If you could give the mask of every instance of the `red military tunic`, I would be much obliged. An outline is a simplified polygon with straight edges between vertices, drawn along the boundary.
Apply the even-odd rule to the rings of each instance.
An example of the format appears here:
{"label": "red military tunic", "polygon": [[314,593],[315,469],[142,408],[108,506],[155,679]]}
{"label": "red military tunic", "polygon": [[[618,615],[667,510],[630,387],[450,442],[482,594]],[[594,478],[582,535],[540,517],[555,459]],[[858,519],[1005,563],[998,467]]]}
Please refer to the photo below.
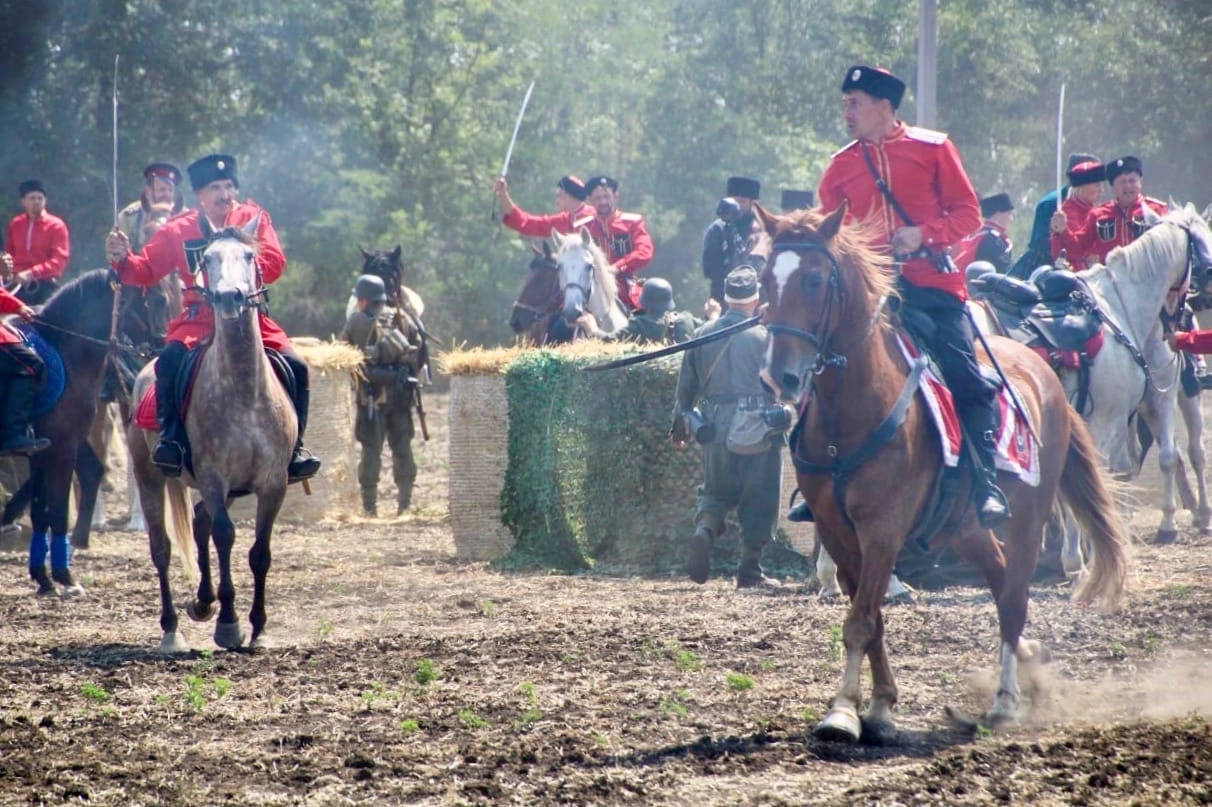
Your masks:
{"label": "red military tunic", "polygon": [[[898,120],[893,132],[880,143],[865,143],[872,161],[897,201],[922,231],[922,247],[938,253],[957,243],[981,226],[979,200],[963,168],[959,152],[945,133],[906,125]],[[869,223],[876,231],[875,246],[889,248],[894,229],[907,225],[894,210],[877,185],[863,154],[862,145],[857,139],[834,155],[821,180],[817,195],[824,212],[834,211],[845,200],[850,201],[848,220]],[[944,273],[928,258],[914,258],[903,264],[901,272],[906,281],[916,286],[942,289],[964,300],[967,296],[964,274],[960,272]]]}
{"label": "red military tunic", "polygon": [[1053,257],[1058,256],[1061,249],[1066,250],[1069,262],[1075,267],[1087,265],[1089,259],[1104,264],[1110,251],[1118,246],[1126,246],[1134,241],[1144,230],[1141,208],[1142,201],[1161,216],[1169,212],[1165,203],[1150,197],[1140,196],[1127,211],[1113,200],[1091,209],[1079,228],[1073,229],[1072,219],[1069,219],[1069,228],[1062,234],[1052,233],[1051,246]]}
{"label": "red military tunic", "polygon": [[963,273],[970,264],[978,259],[990,262],[1001,273],[1007,272],[1011,266],[1010,256],[1012,249],[1012,243],[1006,231],[993,221],[985,220],[979,230],[965,237],[953,251],[953,260],[959,272]]}
{"label": "red military tunic", "polygon": [[537,215],[529,213],[516,206],[502,217],[502,224],[528,237],[549,238],[554,231],[564,234],[571,234],[574,230],[573,222],[587,216],[593,216],[595,211],[590,205],[582,204],[575,212],[562,212],[544,215]]}
{"label": "red military tunic", "polygon": [[22,213],[13,218],[8,228],[5,249],[13,258],[13,272],[29,271],[35,280],[58,279],[67,267],[70,257],[70,238],[68,229],[63,219],[44,211],[38,219],[31,221],[28,214]]}
{"label": "red military tunic", "polygon": [[1175,335],[1176,346],[1180,349],[1188,352],[1201,354],[1212,353],[1212,330],[1204,330],[1202,331],[1178,332]]}
{"label": "red military tunic", "polygon": [[[194,278],[184,248],[186,242],[203,238],[199,224],[200,210],[188,210],[168,220],[138,254],[130,253],[114,266],[122,282],[142,286],[152,286],[175,270],[185,284],[183,313],[169,323],[166,340],[181,342],[191,349],[212,334],[214,327],[213,311],[201,293],[199,284],[205,281],[204,277]],[[260,215],[256,236],[259,243],[256,262],[262,281],[267,285],[277,280],[285,269],[286,259],[268,213],[252,203],[237,203],[228,214],[223,227],[237,227],[245,225]],[[260,329],[265,347],[281,351],[290,348],[290,341],[285,332],[265,314],[259,314]]]}
{"label": "red military tunic", "polygon": [[[6,289],[0,288],[0,315],[14,314],[21,310],[25,304],[18,298]],[[24,341],[18,333],[6,323],[0,323],[0,345],[19,344]]]}
{"label": "red military tunic", "polygon": [[605,219],[591,214],[573,220],[573,229],[587,228],[593,241],[601,248],[617,271],[618,294],[623,301],[632,308],[638,308],[640,287],[634,284],[634,275],[649,264],[654,254],[654,246],[642,216],[637,213],[626,213],[615,210]]}
{"label": "red military tunic", "polygon": [[[1070,232],[1082,229],[1088,215],[1094,206],[1074,196],[1067,197],[1061,207],[1062,212],[1066,215],[1067,228]],[[1094,265],[1098,261],[1092,256],[1087,256],[1080,264],[1073,261],[1067,256],[1074,271],[1080,271]],[[1055,235],[1051,239],[1052,257],[1054,261],[1059,257],[1060,248],[1056,247]]]}

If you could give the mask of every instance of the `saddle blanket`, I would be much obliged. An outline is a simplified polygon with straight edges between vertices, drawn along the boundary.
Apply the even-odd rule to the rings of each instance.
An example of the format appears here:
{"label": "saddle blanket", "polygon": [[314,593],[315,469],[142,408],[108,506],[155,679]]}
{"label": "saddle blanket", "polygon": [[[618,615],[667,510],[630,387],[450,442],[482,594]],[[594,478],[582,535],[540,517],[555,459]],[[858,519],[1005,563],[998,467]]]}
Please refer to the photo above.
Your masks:
{"label": "saddle blanket", "polygon": [[[1027,423],[1022,418],[1010,398],[1011,388],[1007,382],[999,390],[997,398],[1000,416],[1000,423],[997,442],[996,465],[999,470],[1013,474],[1022,482],[1032,487],[1038,486],[1040,481],[1038,446]],[[962,432],[958,415],[951,392],[932,367],[928,366],[921,375],[919,389],[940,435],[945,466],[954,467],[958,466],[962,445]],[[897,336],[903,354],[910,363],[915,362],[919,354],[916,348],[907,341],[902,334]]]}
{"label": "saddle blanket", "polygon": [[33,326],[22,324],[15,327],[20,336],[29,344],[42,359],[46,367],[46,381],[35,397],[30,413],[31,419],[38,418],[47,413],[55,407],[64,393],[66,384],[66,370],[61,356],[57,349],[44,338]]}

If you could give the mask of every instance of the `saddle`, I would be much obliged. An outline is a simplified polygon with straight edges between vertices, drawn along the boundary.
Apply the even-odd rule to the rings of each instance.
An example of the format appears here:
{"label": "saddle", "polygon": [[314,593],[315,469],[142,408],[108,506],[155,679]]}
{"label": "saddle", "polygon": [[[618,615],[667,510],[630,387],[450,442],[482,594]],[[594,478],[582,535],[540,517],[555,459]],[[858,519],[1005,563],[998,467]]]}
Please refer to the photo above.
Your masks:
{"label": "saddle", "polygon": [[41,333],[31,326],[23,324],[13,328],[34,350],[43,361],[46,367],[46,381],[35,397],[30,414],[30,420],[36,419],[52,410],[62,397],[66,387],[66,370],[62,357],[57,349],[45,339]]}
{"label": "saddle", "polygon": [[[173,399],[183,424],[185,420],[201,360],[210,344],[202,344],[188,352],[173,383]],[[146,431],[159,429],[155,383],[148,387],[138,405],[135,417],[135,424]],[[277,378],[293,401],[297,383],[286,361],[278,351],[266,347],[265,352]],[[186,437],[183,447],[184,463],[187,470],[193,472],[191,448]]]}
{"label": "saddle", "polygon": [[990,271],[968,275],[968,287],[973,297],[987,302],[1009,335],[1039,353],[1055,369],[1078,369],[1091,363],[1103,344],[1103,319],[1095,301],[1078,276],[1067,270],[1046,266],[1038,268],[1027,281]]}

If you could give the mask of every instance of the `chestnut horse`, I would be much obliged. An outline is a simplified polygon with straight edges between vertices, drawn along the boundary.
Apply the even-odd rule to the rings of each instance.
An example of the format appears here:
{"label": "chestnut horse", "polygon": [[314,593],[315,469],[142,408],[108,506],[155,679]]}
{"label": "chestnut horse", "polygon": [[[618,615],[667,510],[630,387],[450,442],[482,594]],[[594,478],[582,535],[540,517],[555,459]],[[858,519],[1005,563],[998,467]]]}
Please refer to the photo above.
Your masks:
{"label": "chestnut horse", "polygon": [[[815,515],[818,539],[835,561],[850,605],[843,632],[846,660],[841,688],[815,734],[828,740],[889,742],[896,736],[891,714],[898,695],[885,645],[881,606],[898,553],[927,508],[943,462],[940,436],[924,401],[910,385],[918,382],[898,344],[898,331],[883,308],[896,291],[889,262],[864,245],[862,229],[842,227],[846,204],[829,216],[810,210],[777,217],[758,207],[759,220],[775,242],[761,281],[769,303],[765,318],[769,338],[764,378],[782,400],[800,404],[800,418],[792,448],[799,488]],[[990,336],[990,342],[1037,437],[1039,480],[1034,488],[1003,472],[998,481],[1007,494],[1013,516],[994,534],[981,527],[963,489],[939,531],[960,557],[975,565],[985,576],[997,607],[1001,637],[999,686],[985,725],[997,725],[1016,718],[1020,700],[1016,662],[1030,659],[1035,648],[1021,637],[1027,614],[1029,584],[1040,552],[1044,526],[1058,493],[1078,518],[1094,548],[1093,569],[1079,596],[1113,609],[1124,586],[1126,534],[1088,428],[1069,404],[1057,376],[1036,353],[1010,340]],[[863,657],[871,661],[872,699],[860,718]]]}
{"label": "chestnut horse", "polygon": [[[527,277],[513,305],[509,322],[511,330],[527,344],[541,346],[553,341],[569,341],[553,331],[552,325],[560,315],[563,299],[560,283],[559,267],[554,258],[554,254],[548,241],[543,240],[541,252],[532,246],[535,255],[529,263]],[[571,338],[571,329],[560,329]]]}

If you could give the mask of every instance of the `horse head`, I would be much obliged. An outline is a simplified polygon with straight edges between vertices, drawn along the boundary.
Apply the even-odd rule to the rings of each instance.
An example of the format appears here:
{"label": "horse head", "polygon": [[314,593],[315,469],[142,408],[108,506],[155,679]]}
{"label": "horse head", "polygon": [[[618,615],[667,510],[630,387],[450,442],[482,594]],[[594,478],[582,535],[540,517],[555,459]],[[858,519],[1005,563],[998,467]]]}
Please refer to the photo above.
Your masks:
{"label": "horse head", "polygon": [[566,321],[570,323],[576,320],[588,307],[594,291],[594,267],[593,242],[587,229],[581,228],[579,233],[565,237],[553,231],[553,237],[556,242],[555,260],[558,267],[559,286],[563,293],[563,304],[562,313]]}
{"label": "horse head", "polygon": [[359,246],[364,261],[361,274],[368,274],[377,276],[383,279],[389,300],[393,305],[398,304],[401,292],[403,270],[402,265],[402,248],[397,244],[393,250],[368,250]]}
{"label": "horse head", "polygon": [[203,234],[210,242],[203,253],[202,263],[212,308],[222,320],[238,320],[246,310],[255,309],[263,292],[255,262],[257,243],[255,237],[260,218],[259,214],[242,228],[229,227],[217,232],[211,226],[203,214],[200,219]]}
{"label": "horse head", "polygon": [[[762,275],[762,285],[768,302],[764,318],[769,336],[763,378],[781,400],[791,402],[800,400],[812,378],[832,367],[845,368],[848,359],[838,348],[839,341],[849,351],[870,334],[882,305],[871,311],[875,299],[885,299],[892,286],[877,256],[862,245],[857,236],[841,229],[849,205],[845,203],[827,216],[807,209],[778,217],[757,206],[759,223],[772,240],[772,251]],[[869,323],[867,332],[856,338],[850,332]]]}
{"label": "horse head", "polygon": [[513,307],[509,323],[511,328],[515,334],[520,334],[535,326],[541,319],[545,320],[549,314],[553,312],[560,294],[560,283],[559,268],[549,243],[544,239],[541,250],[532,246],[534,255],[529,264],[527,277]]}

